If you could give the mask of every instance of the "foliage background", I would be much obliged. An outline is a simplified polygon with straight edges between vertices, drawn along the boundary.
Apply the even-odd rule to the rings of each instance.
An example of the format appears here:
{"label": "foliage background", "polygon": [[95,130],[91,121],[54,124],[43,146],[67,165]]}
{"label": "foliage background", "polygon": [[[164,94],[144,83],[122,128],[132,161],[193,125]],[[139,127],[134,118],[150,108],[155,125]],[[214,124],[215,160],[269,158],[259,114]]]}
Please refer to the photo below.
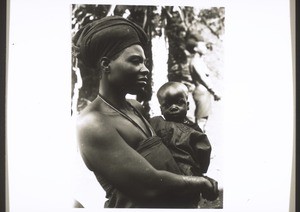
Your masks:
{"label": "foliage background", "polygon": [[[121,5],[72,5],[72,36],[81,28],[95,19],[100,19],[106,16],[113,15],[122,16],[136,23],[142,27],[148,35],[151,41],[157,37],[163,37],[167,45],[168,58],[166,62],[167,64],[167,78],[170,82],[179,80],[181,70],[187,67],[187,59],[184,52],[185,48],[185,44],[191,33],[195,32],[199,33],[206,43],[210,50],[205,57],[207,64],[211,71],[212,79],[216,85],[217,89],[221,90],[221,80],[223,77],[222,68],[223,70],[223,42],[225,15],[225,7],[216,7],[199,9],[194,7],[160,6],[143,6]],[[86,67],[82,64],[73,55],[72,60],[72,112],[77,113],[96,97],[98,90],[98,79],[96,74],[96,70],[92,70]],[[153,89],[153,78],[152,80],[153,70],[152,49],[157,47],[150,42],[148,48],[144,51],[149,63],[147,65],[150,71],[148,78],[149,82],[144,92],[137,95],[136,99],[142,103],[150,115],[151,108],[149,104],[155,91]]]}

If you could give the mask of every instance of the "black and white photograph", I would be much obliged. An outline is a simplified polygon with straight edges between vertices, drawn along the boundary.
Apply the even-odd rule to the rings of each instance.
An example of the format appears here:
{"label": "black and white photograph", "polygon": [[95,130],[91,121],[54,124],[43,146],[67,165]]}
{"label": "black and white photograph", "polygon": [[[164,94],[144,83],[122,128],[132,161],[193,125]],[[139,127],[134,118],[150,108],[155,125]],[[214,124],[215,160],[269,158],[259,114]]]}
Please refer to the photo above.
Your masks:
{"label": "black and white photograph", "polygon": [[[223,72],[223,42],[225,23],[225,7],[198,8],[188,6],[72,5],[72,77],[72,115],[77,117],[76,128],[79,152],[88,170],[77,171],[75,176],[81,176],[81,181],[93,180],[84,176],[85,171],[92,171],[100,186],[89,186],[88,182],[82,182],[81,189],[77,188],[78,196],[75,200],[74,207],[88,207],[91,201],[84,203],[93,194],[93,190],[101,189],[106,192],[105,208],[223,208],[222,163],[222,107],[221,100]],[[80,187],[79,181],[76,185]]]}
{"label": "black and white photograph", "polygon": [[247,212],[295,212],[294,200],[295,196],[295,94],[294,1],[290,0],[231,1],[217,0],[213,1],[175,0],[146,1],[142,0],[85,1],[73,0],[7,0],[7,21],[5,123],[5,155],[6,211],[13,212],[34,211],[103,211],[107,210],[184,211],[195,209],[202,211]]}

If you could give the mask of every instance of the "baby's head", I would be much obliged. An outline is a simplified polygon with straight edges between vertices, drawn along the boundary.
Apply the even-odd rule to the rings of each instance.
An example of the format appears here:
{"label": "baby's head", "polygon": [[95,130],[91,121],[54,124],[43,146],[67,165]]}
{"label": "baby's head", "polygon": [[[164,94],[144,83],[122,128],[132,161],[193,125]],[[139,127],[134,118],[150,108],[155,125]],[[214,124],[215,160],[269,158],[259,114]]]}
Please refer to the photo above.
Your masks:
{"label": "baby's head", "polygon": [[160,88],[157,93],[157,97],[160,104],[161,113],[167,121],[183,122],[186,116],[187,112],[189,108],[188,96],[188,92],[187,87],[183,84],[179,82],[168,82],[163,85]]}

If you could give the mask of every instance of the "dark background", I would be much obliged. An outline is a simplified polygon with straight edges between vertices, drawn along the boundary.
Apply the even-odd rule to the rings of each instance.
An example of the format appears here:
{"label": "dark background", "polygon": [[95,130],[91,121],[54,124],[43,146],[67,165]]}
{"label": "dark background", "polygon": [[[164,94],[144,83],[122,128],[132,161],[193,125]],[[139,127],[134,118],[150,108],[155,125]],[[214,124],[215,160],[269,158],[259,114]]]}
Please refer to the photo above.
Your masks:
{"label": "dark background", "polygon": [[5,177],[6,173],[5,168],[6,167],[5,162],[5,155],[6,157],[5,148],[5,140],[6,142],[5,135],[5,103],[6,81],[6,28],[6,8],[7,4],[6,0],[2,0],[0,4],[0,18],[1,22],[0,27],[0,45],[1,49],[0,62],[0,95],[1,99],[0,102],[1,102],[0,107],[0,165],[1,169],[0,182],[0,189],[1,187],[0,194],[0,211],[5,211],[6,205],[6,198],[5,200],[6,194],[5,196],[6,192],[5,185],[6,187]]}

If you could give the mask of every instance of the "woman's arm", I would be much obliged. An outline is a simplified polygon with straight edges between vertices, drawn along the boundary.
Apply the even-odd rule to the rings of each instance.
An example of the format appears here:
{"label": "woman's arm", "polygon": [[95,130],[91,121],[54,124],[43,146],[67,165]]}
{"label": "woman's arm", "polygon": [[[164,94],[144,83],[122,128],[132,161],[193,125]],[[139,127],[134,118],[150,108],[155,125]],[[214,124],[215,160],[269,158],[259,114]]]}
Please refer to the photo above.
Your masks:
{"label": "woman's arm", "polygon": [[81,152],[84,155],[86,162],[93,171],[99,173],[121,192],[130,197],[140,201],[150,201],[162,198],[166,195],[175,197],[182,196],[195,192],[203,192],[209,194],[214,192],[216,185],[204,177],[185,177],[165,171],[160,171],[153,168],[146,160],[127,144],[114,127],[111,127],[107,121],[101,120],[95,115],[87,115],[83,120],[79,120],[77,127],[79,143]]}

